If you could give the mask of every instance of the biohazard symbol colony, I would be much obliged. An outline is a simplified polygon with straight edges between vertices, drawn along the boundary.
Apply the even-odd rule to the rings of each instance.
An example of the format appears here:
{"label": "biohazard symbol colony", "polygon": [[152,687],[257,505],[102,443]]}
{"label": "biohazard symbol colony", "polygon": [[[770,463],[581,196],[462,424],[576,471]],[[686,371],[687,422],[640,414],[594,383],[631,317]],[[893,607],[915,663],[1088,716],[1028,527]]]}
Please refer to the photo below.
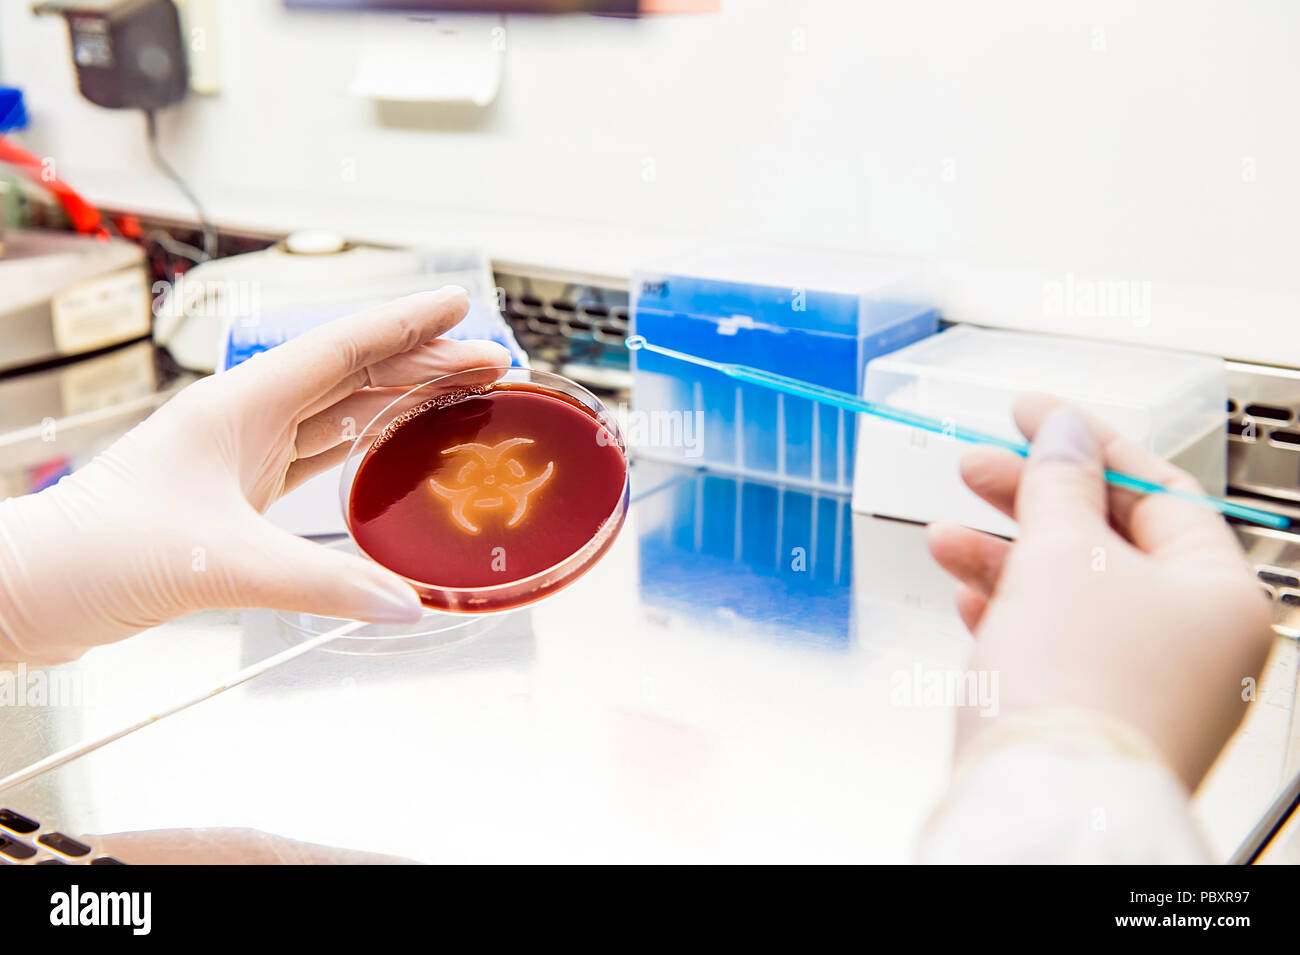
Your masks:
{"label": "biohazard symbol colony", "polygon": [[432,478],[427,480],[433,492],[448,502],[452,519],[469,534],[477,534],[481,530],[471,517],[471,510],[493,510],[509,505],[514,508],[507,522],[507,527],[514,527],[525,517],[531,495],[548,482],[554,471],[554,462],[549,462],[540,474],[527,479],[525,468],[511,456],[514,448],[535,443],[532,439],[516,437],[503,440],[492,446],[479,443],[464,443],[445,449],[443,455],[466,453],[468,458],[455,477],[457,487],[449,487]]}

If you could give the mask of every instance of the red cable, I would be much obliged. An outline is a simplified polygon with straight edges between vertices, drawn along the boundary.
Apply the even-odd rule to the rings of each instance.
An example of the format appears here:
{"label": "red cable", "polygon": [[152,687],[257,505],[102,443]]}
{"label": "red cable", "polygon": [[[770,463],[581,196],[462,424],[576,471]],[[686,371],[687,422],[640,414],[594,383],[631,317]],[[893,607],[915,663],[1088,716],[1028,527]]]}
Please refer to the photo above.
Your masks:
{"label": "red cable", "polygon": [[77,231],[105,240],[111,236],[104,224],[98,210],[87,202],[69,186],[56,176],[50,173],[42,159],[0,135],[0,161],[9,163],[34,183],[45,188],[57,198]]}

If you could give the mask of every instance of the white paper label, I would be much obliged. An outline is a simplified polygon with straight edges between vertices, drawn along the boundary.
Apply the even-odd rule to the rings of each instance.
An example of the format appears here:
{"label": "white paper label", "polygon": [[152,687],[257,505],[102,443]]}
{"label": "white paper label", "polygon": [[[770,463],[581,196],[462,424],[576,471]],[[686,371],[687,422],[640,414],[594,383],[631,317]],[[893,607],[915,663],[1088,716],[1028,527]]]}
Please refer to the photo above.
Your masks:
{"label": "white paper label", "polygon": [[137,267],[78,284],[56,295],[51,302],[53,333],[56,349],[61,354],[77,354],[148,334],[150,326],[151,303],[144,271]]}

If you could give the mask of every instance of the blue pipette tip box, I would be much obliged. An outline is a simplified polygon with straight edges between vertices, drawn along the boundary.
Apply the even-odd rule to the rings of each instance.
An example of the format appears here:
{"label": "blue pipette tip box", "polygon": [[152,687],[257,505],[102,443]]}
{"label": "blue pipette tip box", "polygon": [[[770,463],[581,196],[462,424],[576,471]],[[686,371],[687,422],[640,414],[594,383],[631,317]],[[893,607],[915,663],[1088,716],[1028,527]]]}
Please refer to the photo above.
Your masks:
{"label": "blue pipette tip box", "polygon": [[[689,254],[636,270],[632,283],[632,330],[658,345],[717,361],[743,364],[858,395],[864,370],[869,360],[936,333],[939,319],[925,271],[913,264],[841,252],[748,244]],[[735,380],[721,373],[643,351],[633,352],[633,412],[627,435],[634,452],[645,457],[681,461],[732,473],[808,487],[848,492],[852,485],[856,425],[854,414]]]}

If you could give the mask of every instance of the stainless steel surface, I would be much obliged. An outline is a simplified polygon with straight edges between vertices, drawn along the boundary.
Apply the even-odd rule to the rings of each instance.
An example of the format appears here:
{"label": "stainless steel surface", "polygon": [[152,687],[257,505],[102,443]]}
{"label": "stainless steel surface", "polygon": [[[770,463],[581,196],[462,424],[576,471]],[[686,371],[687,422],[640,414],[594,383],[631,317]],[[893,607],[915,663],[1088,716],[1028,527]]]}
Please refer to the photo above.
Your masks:
{"label": "stainless steel surface", "polygon": [[[607,558],[572,587],[456,647],[394,656],[316,652],[1,795],[0,805],[58,822],[71,835],[162,829],[251,830],[292,839],[432,861],[906,861],[919,828],[946,783],[953,712],[947,705],[908,705],[897,691],[916,674],[959,668],[972,644],[951,609],[951,584],[929,562],[920,526],[851,515],[846,500],[638,461],[628,525]],[[0,708],[0,775],[172,700],[282,649],[297,637],[272,613],[193,616],[98,650],[59,672],[74,678],[75,705]],[[1291,714],[1274,693],[1261,707],[1198,799],[1198,812],[1225,856],[1254,824],[1280,784]]]}
{"label": "stainless steel surface", "polygon": [[1234,362],[1228,362],[1229,424],[1228,486],[1235,490],[1300,502],[1300,371]]}
{"label": "stainless steel surface", "polygon": [[1263,591],[1273,608],[1275,631],[1291,638],[1300,637],[1300,538],[1292,533],[1238,524],[1236,529],[1247,555],[1247,559],[1255,570]]}
{"label": "stainless steel surface", "polygon": [[624,390],[630,387],[629,363],[624,346],[629,322],[629,299],[626,284],[594,277],[562,276],[496,268],[501,310],[519,341],[540,368],[558,372],[591,387],[609,391]]}
{"label": "stainless steel surface", "polygon": [[158,369],[156,349],[148,342],[139,342],[53,368],[0,378],[0,496],[11,496],[37,490],[80,465],[158,407],[195,376]]}
{"label": "stainless steel surface", "polygon": [[1260,857],[1257,864],[1272,865],[1300,865],[1300,813],[1293,813],[1281,829],[1270,842]]}
{"label": "stainless steel surface", "polygon": [[[390,655],[317,652],[0,795],[0,803],[89,842],[98,834],[169,828],[256,832],[426,860],[818,860],[905,861],[920,825],[947,781],[952,708],[896,705],[899,680],[960,667],[971,644],[952,610],[952,585],[929,558],[918,526],[851,514],[846,500],[638,461],[628,527],[607,558],[575,586],[452,647]],[[285,648],[302,635],[270,612],[198,614],[94,651],[74,665],[41,672],[63,700],[0,707],[0,776],[148,712]],[[117,360],[0,381],[0,467],[8,493],[22,493],[37,475],[78,464],[147,413],[186,379],[141,376],[142,354],[125,349]],[[1195,808],[1216,850],[1226,858],[1300,763],[1300,739],[1293,717],[1299,643],[1281,638],[1247,722],[1198,794]],[[1242,526],[1238,530],[1273,604],[1281,633],[1300,632],[1291,576],[1300,572],[1300,538]]]}
{"label": "stainless steel surface", "polygon": [[[319,653],[161,722],[4,795],[3,804],[56,815],[81,833],[169,827],[249,827],[298,839],[428,859],[906,859],[912,837],[945,777],[951,712],[891,705],[891,676],[917,663],[955,667],[969,642],[953,618],[919,623],[890,611],[854,616],[851,532],[846,501],[820,501],[815,542],[808,495],[717,483],[688,472],[636,465],[639,495],[630,524],[609,556],[577,584],[463,646],[440,653],[369,657]],[[90,654],[72,669],[103,690],[94,706],[0,713],[4,739],[23,739],[28,761],[285,646],[288,636],[269,613],[178,622]],[[775,502],[787,516],[784,536],[758,520],[752,537],[735,517],[763,513]],[[798,547],[806,549],[807,570],[783,570]],[[687,566],[698,587],[681,588],[668,578]],[[1,769],[11,772],[18,757],[7,749]]]}

